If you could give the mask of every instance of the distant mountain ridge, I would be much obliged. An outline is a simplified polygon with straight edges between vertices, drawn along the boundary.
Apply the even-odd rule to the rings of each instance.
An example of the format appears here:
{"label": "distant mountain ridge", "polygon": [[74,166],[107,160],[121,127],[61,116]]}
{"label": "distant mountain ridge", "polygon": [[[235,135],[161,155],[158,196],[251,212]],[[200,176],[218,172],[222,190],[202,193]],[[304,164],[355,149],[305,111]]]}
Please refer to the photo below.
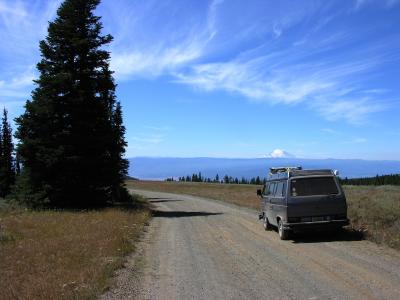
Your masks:
{"label": "distant mountain ridge", "polygon": [[355,178],[362,177],[369,177],[377,175],[396,174],[400,174],[400,161],[348,159],[313,159],[291,158],[256,158],[252,159],[232,158],[216,158],[200,157],[196,158],[148,157],[136,157],[128,159],[130,163],[129,172],[129,176],[141,179],[147,179],[162,180],[171,177],[177,178],[181,176],[191,175],[195,173],[201,172],[203,176],[213,178],[217,173],[221,177],[227,175],[240,178],[242,177],[249,178],[259,176],[265,178],[270,167],[279,166],[301,166],[306,169],[322,168],[335,169],[339,171],[341,177]]}

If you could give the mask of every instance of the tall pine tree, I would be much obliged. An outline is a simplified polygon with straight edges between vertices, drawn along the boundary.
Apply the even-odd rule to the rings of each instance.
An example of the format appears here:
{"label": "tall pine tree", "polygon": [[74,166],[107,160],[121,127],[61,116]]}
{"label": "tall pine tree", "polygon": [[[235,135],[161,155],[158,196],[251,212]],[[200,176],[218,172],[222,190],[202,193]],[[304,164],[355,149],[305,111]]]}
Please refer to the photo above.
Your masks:
{"label": "tall pine tree", "polygon": [[0,137],[0,197],[6,197],[10,192],[12,187],[15,182],[15,174],[13,152],[14,154],[14,147],[12,139],[12,131],[10,123],[8,121],[8,112],[4,107],[2,120],[1,124]]}
{"label": "tall pine tree", "polygon": [[102,26],[99,17],[92,14],[101,0],[64,0],[57,12],[57,18],[49,24],[47,38],[40,42],[41,60],[37,66],[41,77],[36,81],[37,87],[32,93],[32,100],[27,101],[24,114],[17,119],[18,129],[16,135],[20,142],[18,146],[18,157],[23,166],[18,184],[16,195],[19,200],[33,206],[46,204],[53,206],[92,206],[103,205],[110,201],[119,200],[122,191],[126,193],[123,183],[127,170],[128,163],[123,157],[126,144],[124,137],[125,128],[122,123],[121,105],[116,101],[115,90],[116,86],[109,68],[110,54],[103,47],[112,41],[111,35],[101,35]]}

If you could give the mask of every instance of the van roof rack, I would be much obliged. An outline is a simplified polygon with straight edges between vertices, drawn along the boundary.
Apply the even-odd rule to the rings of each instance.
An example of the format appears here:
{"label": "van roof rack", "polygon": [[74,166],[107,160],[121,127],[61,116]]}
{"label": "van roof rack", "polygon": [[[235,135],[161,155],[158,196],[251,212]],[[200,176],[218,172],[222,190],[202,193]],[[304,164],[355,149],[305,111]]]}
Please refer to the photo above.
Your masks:
{"label": "van roof rack", "polygon": [[287,173],[294,170],[302,170],[302,167],[300,166],[296,166],[298,167],[271,167],[270,170],[270,175],[274,174],[283,173]]}
{"label": "van roof rack", "polygon": [[286,179],[288,178],[295,177],[308,176],[312,176],[323,175],[321,176],[331,175],[338,176],[339,174],[340,173],[336,170],[326,169],[304,169],[300,166],[296,167],[272,167],[271,166],[268,180]]}

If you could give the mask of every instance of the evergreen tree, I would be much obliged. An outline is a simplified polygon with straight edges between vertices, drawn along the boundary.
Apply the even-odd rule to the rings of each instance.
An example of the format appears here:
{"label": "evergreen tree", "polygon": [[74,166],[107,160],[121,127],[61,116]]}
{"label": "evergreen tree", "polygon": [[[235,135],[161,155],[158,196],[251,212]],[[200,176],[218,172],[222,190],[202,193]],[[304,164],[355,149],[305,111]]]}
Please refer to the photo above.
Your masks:
{"label": "evergreen tree", "polygon": [[17,156],[16,154],[15,167],[15,175],[18,176],[20,175],[21,171],[20,163],[19,158],[18,154]]}
{"label": "evergreen tree", "polygon": [[2,186],[1,181],[2,183],[2,178],[4,177],[3,172],[4,174],[4,166],[3,151],[3,147],[2,132],[2,128],[0,125],[0,197],[4,197],[2,195],[6,193],[4,192],[3,191]]}
{"label": "evergreen tree", "polygon": [[5,197],[10,193],[12,185],[15,183],[15,173],[13,153],[14,153],[14,147],[12,139],[12,131],[10,123],[8,121],[8,112],[4,107],[0,135],[0,197]]}
{"label": "evergreen tree", "polygon": [[223,181],[226,185],[227,184],[229,183],[229,179],[228,175],[225,175],[223,179]]}
{"label": "evergreen tree", "polygon": [[110,54],[102,48],[113,40],[110,35],[101,35],[102,26],[99,17],[92,14],[101,0],[64,0],[57,12],[57,18],[49,24],[47,38],[40,42],[41,60],[37,66],[41,77],[36,81],[37,87],[32,93],[32,100],[26,102],[24,114],[17,119],[18,129],[16,136],[19,140],[18,151],[19,158],[23,166],[16,192],[17,199],[33,206],[45,204],[67,206],[97,206],[121,198],[121,192],[128,193],[122,184],[129,164],[123,157],[126,144],[124,137],[125,129],[122,124],[121,106],[117,103],[115,95],[115,84],[109,66]]}
{"label": "evergreen tree", "polygon": [[219,176],[217,173],[215,177],[215,182],[218,182],[219,184]]}
{"label": "evergreen tree", "polygon": [[[125,128],[123,124],[122,108],[119,102],[116,102],[114,111],[111,109],[109,112],[112,129],[112,136],[110,139],[110,146],[109,144],[110,152],[109,168],[111,172],[109,174],[110,178],[109,181],[111,184],[111,196],[113,201],[123,200],[127,200],[129,196],[125,187],[124,180],[128,174],[128,170],[129,164],[128,160],[124,158],[126,150],[127,144],[125,140]],[[115,95],[113,95],[113,101],[109,102],[115,102]],[[109,78],[112,78],[110,72]],[[115,84],[114,86],[113,92],[115,89]]]}

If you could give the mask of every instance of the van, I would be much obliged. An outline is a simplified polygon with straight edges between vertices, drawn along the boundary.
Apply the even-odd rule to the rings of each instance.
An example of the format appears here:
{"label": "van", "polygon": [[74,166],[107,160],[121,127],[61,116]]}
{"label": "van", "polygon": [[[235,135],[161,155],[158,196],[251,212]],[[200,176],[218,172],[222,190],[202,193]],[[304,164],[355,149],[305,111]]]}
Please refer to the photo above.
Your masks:
{"label": "van", "polygon": [[259,218],[263,220],[263,225],[266,230],[270,230],[277,226],[280,239],[284,240],[288,239],[291,233],[309,230],[321,230],[330,229],[337,230],[348,224],[346,198],[337,176],[339,172],[327,169],[315,170],[304,170],[300,167],[280,167],[276,168],[270,168],[270,174],[262,190],[257,190],[257,194],[262,200],[262,210]]}

